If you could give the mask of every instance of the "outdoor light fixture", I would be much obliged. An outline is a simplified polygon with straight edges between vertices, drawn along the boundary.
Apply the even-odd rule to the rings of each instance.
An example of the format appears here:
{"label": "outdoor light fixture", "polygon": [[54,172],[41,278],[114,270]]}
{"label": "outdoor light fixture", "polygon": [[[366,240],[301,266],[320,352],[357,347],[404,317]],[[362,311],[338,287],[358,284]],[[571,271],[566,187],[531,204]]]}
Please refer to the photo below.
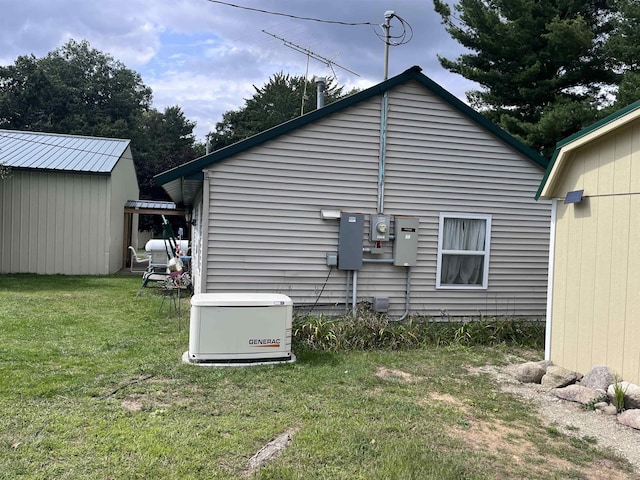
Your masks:
{"label": "outdoor light fixture", "polygon": [[190,225],[194,226],[196,225],[196,221],[193,219],[192,218],[192,212],[190,208],[188,207],[186,208],[185,209],[185,219],[187,224]]}
{"label": "outdoor light fixture", "polygon": [[564,204],[577,204],[581,202],[583,198],[583,196],[584,190],[575,190],[577,191],[572,191],[567,193],[564,201]]}
{"label": "outdoor light fixture", "polygon": [[321,213],[321,218],[326,220],[329,219],[339,219],[341,216],[341,210],[323,209],[319,212]]}

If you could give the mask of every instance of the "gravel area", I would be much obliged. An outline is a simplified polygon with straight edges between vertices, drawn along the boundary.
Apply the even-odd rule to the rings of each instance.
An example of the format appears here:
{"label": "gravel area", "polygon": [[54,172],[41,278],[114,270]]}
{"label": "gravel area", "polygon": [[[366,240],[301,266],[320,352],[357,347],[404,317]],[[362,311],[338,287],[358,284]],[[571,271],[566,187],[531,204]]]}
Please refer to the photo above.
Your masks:
{"label": "gravel area", "polygon": [[494,377],[502,390],[531,402],[538,410],[547,425],[556,427],[561,432],[571,436],[596,438],[598,447],[612,451],[626,459],[632,464],[636,472],[640,472],[640,431],[619,424],[615,415],[611,416],[585,409],[581,404],[559,399],[552,394],[550,390],[538,384],[525,384],[518,381],[503,368],[492,366],[485,366],[473,370],[479,373],[487,373]]}

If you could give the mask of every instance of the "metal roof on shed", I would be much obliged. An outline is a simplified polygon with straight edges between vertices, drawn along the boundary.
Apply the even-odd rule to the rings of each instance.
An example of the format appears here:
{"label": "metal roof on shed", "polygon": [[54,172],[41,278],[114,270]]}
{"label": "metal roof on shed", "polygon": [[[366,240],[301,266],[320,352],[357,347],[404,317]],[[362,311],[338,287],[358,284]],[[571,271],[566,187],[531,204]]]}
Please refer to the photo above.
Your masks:
{"label": "metal roof on shed", "polygon": [[92,137],[34,132],[7,130],[0,129],[0,163],[18,169],[36,169],[56,171],[94,173],[101,174],[110,173],[129,145],[130,140]]}

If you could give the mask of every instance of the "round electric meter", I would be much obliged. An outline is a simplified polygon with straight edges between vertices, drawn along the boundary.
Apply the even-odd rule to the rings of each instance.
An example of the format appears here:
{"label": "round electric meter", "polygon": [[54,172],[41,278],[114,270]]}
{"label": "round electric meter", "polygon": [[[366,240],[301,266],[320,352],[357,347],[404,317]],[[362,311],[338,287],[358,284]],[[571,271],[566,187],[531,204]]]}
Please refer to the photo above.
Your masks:
{"label": "round electric meter", "polygon": [[378,222],[380,223],[377,223],[376,228],[377,231],[382,234],[386,233],[387,229],[387,227],[386,223],[382,222]]}

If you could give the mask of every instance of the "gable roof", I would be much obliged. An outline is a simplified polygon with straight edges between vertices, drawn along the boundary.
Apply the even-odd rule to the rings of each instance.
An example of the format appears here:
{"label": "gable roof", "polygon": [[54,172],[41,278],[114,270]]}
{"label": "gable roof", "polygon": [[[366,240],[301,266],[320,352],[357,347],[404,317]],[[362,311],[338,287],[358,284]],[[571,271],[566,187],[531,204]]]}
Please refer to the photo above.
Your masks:
{"label": "gable roof", "polygon": [[546,170],[535,197],[536,201],[541,198],[548,199],[553,197],[553,188],[561,176],[570,156],[569,153],[582,146],[599,138],[612,131],[624,126],[640,117],[640,100],[639,100],[617,111],[570,136],[558,142],[551,160]]}
{"label": "gable roof", "polygon": [[0,163],[15,169],[33,169],[49,171],[106,174],[110,173],[129,145],[130,140],[92,137],[11,130],[0,130]]}
{"label": "gable roof", "polygon": [[163,187],[175,202],[189,204],[198,189],[203,177],[203,169],[236,154],[247,150],[299,128],[376,96],[379,96],[399,85],[412,81],[416,81],[466,116],[477,123],[515,149],[542,169],[547,168],[548,160],[538,154],[477,112],[423,74],[420,67],[414,66],[404,72],[381,83],[330,104],[214,152],[154,176],[155,182]]}

